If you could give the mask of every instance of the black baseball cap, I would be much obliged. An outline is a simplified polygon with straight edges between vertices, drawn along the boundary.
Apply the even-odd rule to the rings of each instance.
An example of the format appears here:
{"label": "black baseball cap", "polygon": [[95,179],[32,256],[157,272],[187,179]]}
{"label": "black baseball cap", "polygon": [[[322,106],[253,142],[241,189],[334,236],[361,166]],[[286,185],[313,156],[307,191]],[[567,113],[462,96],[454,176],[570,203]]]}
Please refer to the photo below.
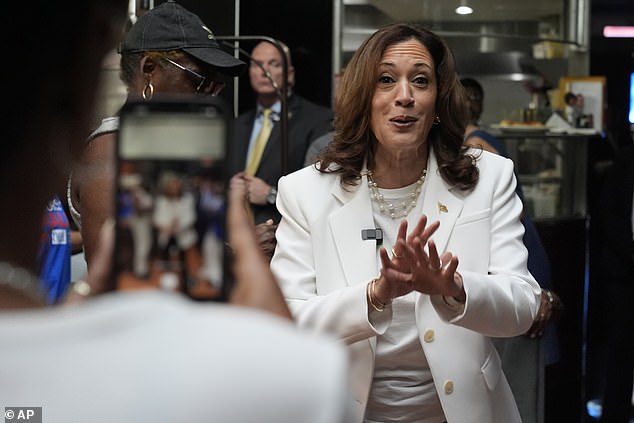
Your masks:
{"label": "black baseball cap", "polygon": [[160,51],[181,50],[201,61],[218,69],[221,73],[231,76],[238,76],[247,64],[222,50],[221,50],[211,30],[202,22],[200,18],[172,0],[170,0],[155,7],[142,16],[138,20],[129,30],[121,47],[121,52],[136,53],[150,51]]}

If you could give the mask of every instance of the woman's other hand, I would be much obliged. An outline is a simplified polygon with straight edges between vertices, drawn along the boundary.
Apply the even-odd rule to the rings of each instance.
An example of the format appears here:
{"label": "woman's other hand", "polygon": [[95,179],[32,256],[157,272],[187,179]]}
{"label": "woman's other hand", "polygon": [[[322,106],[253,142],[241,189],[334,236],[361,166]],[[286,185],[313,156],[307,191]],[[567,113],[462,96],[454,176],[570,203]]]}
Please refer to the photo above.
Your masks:
{"label": "woman's other hand", "polygon": [[542,289],[540,307],[532,325],[525,334],[531,338],[540,338],[543,336],[544,330],[548,323],[559,318],[564,309],[563,303],[558,295],[553,291]]}

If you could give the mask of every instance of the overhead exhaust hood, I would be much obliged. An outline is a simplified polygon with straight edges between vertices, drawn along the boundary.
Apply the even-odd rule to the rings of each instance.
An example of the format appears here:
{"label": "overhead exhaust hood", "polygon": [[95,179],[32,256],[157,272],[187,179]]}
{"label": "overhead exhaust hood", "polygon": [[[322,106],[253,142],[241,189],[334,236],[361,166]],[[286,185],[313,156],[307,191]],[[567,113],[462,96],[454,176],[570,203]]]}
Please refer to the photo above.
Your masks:
{"label": "overhead exhaust hood", "polygon": [[527,56],[521,52],[485,52],[469,53],[463,51],[456,55],[456,64],[457,70],[461,77],[485,78],[492,79],[510,81],[533,81],[538,79],[542,76],[535,66],[527,62]]}

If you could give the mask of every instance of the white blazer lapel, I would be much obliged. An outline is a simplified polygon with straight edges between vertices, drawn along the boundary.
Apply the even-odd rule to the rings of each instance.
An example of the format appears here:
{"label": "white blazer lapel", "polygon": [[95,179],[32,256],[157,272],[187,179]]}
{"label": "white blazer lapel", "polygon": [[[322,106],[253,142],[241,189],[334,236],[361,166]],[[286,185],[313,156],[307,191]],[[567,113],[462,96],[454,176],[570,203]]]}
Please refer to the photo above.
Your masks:
{"label": "white blazer lapel", "polygon": [[423,212],[428,218],[428,222],[440,221],[440,227],[432,237],[437,247],[439,253],[444,252],[450,235],[461,212],[463,207],[463,200],[454,195],[453,190],[441,177],[433,150],[430,149],[428,171],[426,183],[428,183],[427,189],[424,200]]}
{"label": "white blazer lapel", "polygon": [[330,230],[336,247],[336,253],[343,269],[348,285],[370,280],[377,275],[376,259],[377,247],[376,241],[368,239],[363,241],[361,233],[362,229],[375,228],[369,190],[366,177],[364,176],[357,187],[346,192],[338,182],[333,188],[332,193],[339,201],[344,203],[342,207],[329,217]]}

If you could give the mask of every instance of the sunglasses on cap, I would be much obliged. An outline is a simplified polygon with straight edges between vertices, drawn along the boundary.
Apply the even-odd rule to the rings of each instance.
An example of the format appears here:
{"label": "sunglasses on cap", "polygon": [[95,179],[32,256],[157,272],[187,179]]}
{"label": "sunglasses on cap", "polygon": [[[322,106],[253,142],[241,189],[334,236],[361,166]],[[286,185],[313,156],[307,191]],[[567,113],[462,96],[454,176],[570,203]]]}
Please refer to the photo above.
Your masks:
{"label": "sunglasses on cap", "polygon": [[214,96],[218,95],[226,83],[217,81],[210,78],[202,75],[166,57],[162,58],[169,63],[185,72],[190,78],[193,81],[195,90],[197,94],[210,94]]}

